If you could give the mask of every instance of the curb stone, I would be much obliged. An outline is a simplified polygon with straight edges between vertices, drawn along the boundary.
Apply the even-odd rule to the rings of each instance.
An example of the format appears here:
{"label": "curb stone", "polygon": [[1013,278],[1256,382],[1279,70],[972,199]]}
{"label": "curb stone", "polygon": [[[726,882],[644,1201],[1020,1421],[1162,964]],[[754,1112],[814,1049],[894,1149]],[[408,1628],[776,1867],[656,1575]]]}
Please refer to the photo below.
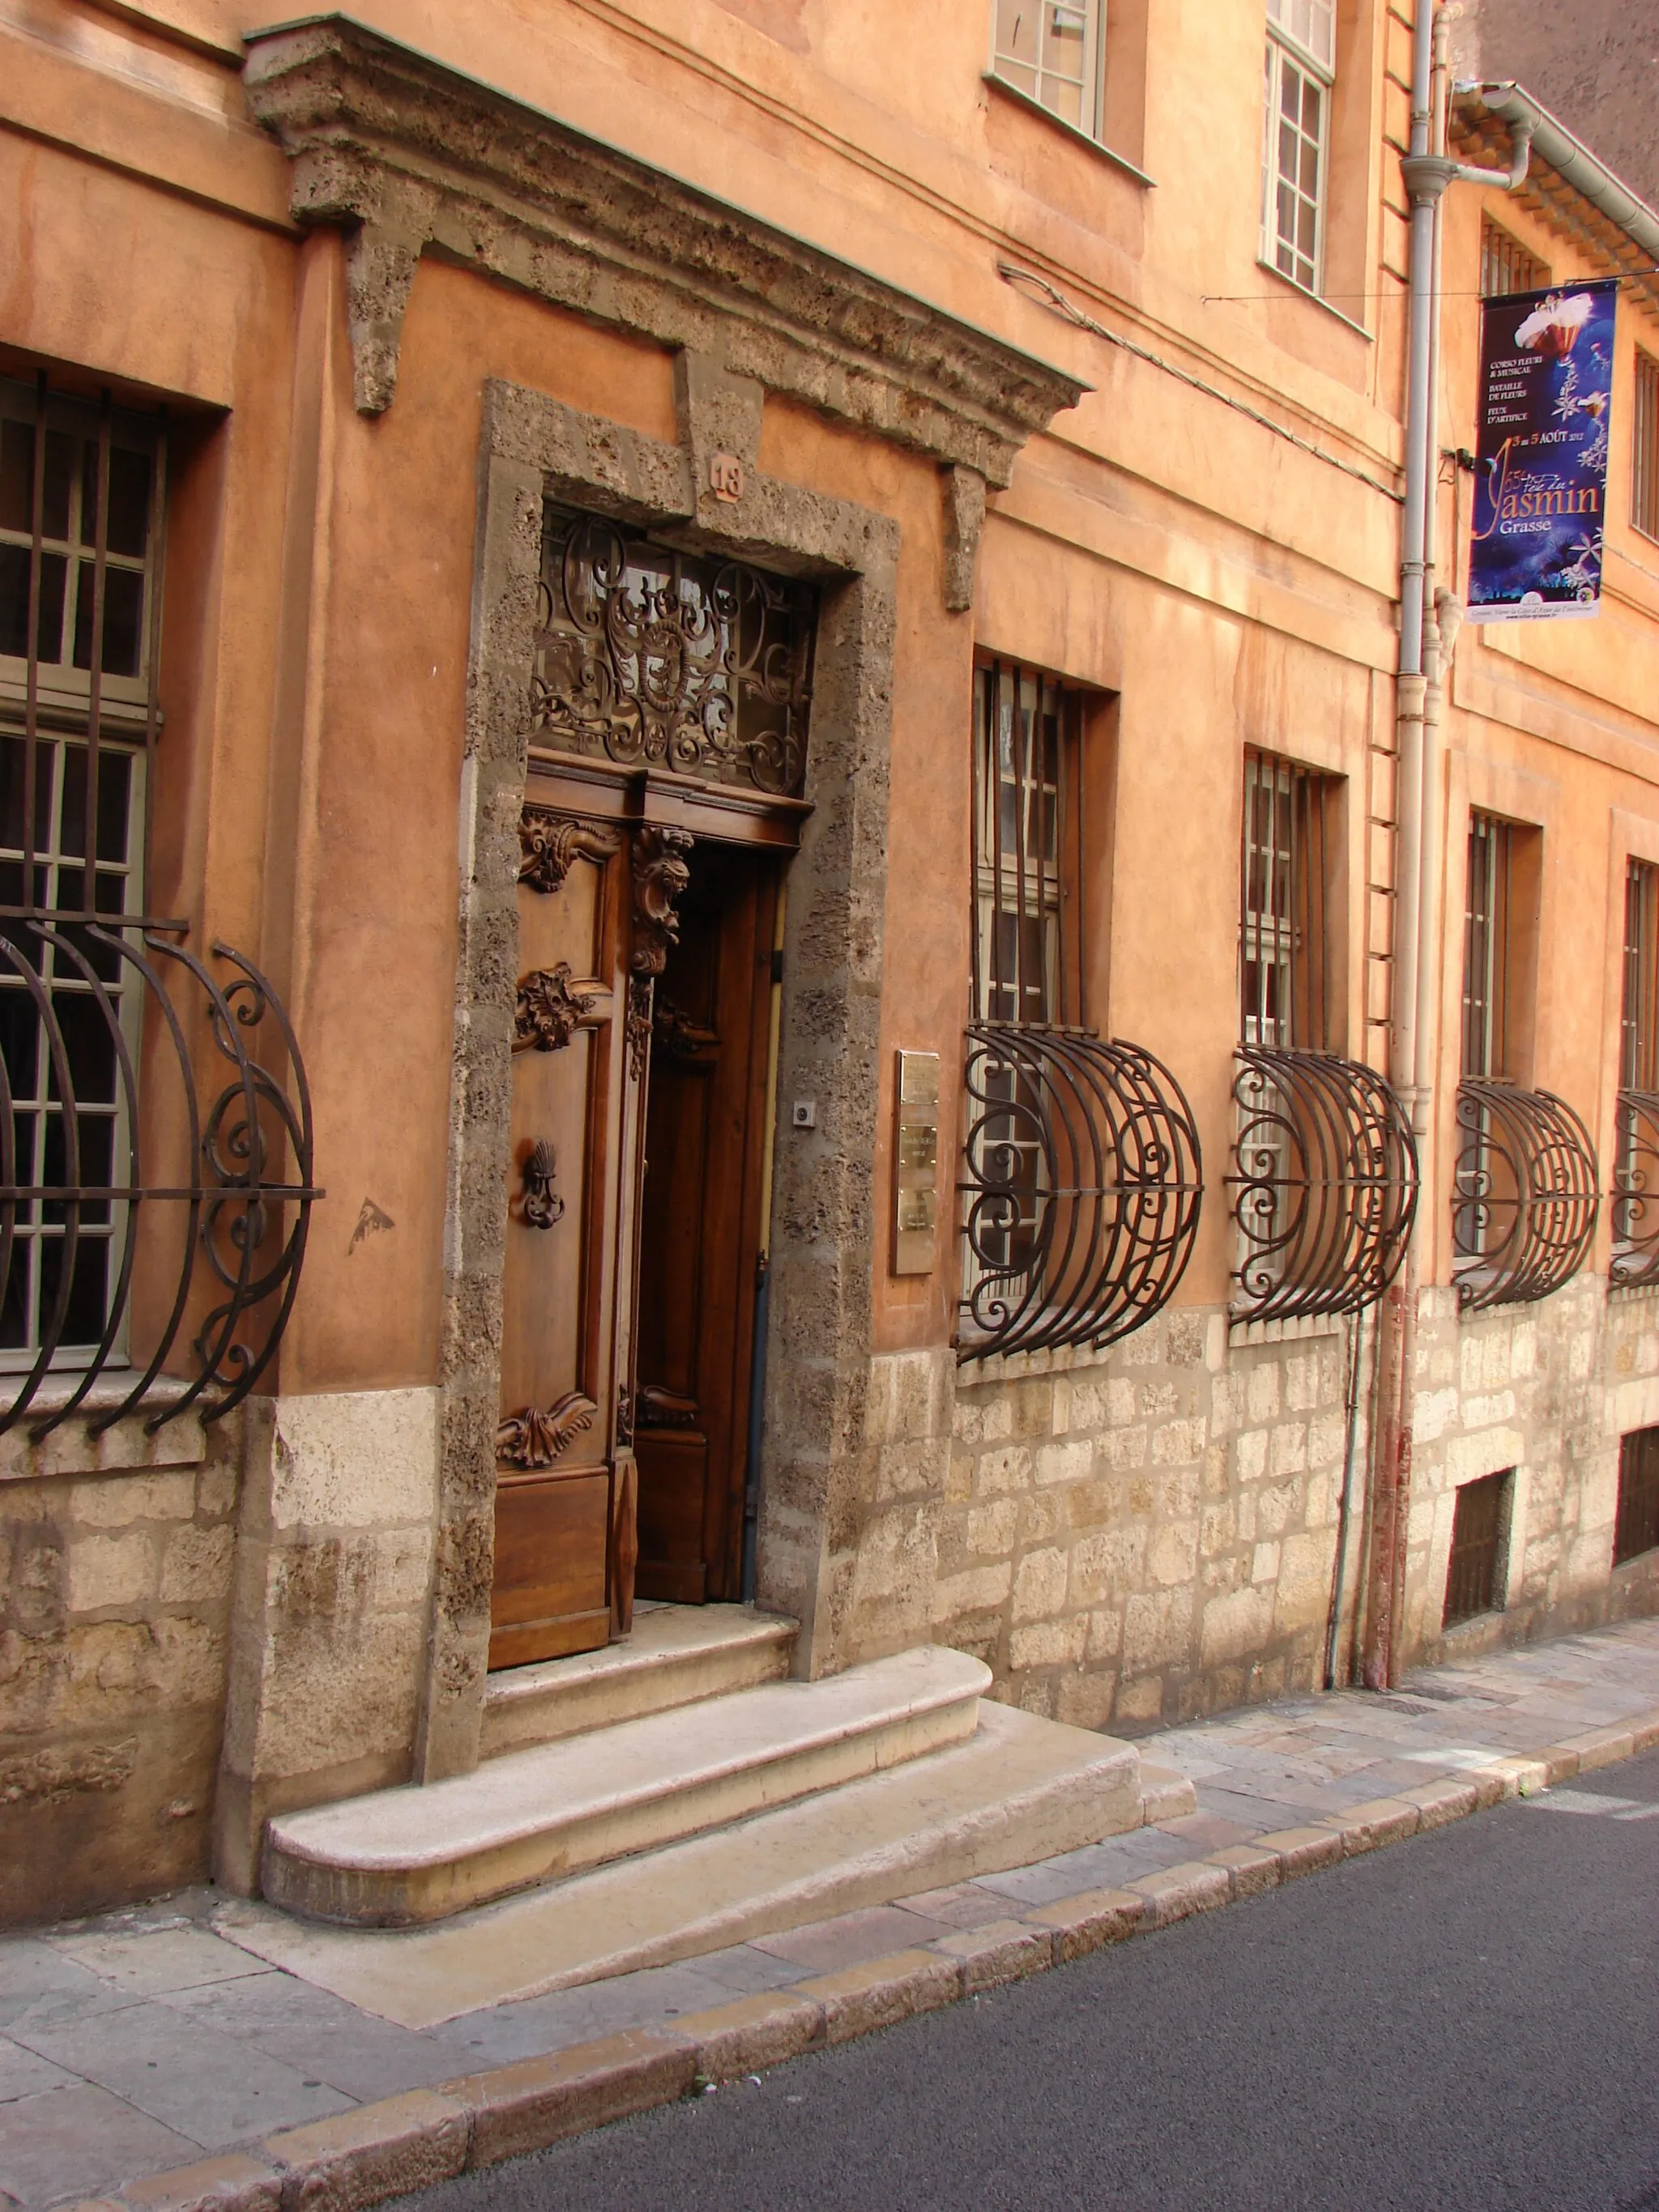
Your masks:
{"label": "curb stone", "polygon": [[1113,1889],[1080,1893],[1028,1913],[683,2020],[673,2035],[639,2029],[395,2096],[266,2139],[253,2154],[227,2153],[130,2184],[104,2197],[85,2199],[67,2212],[353,2212],[757,2071],[825,2045],[842,2042],[1276,1886],[1659,1746],[1659,1707],[1630,1720],[1347,1809],[1317,1824],[1269,1833]]}

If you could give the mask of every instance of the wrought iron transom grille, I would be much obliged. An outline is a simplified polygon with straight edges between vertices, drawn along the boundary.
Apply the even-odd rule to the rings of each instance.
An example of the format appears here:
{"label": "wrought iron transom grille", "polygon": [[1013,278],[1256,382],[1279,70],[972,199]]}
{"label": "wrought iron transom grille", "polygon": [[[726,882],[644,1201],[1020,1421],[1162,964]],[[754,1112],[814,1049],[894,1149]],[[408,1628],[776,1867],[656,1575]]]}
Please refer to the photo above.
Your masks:
{"label": "wrought iron transom grille", "polygon": [[37,1438],[84,1407],[94,1433],[135,1413],[155,1428],[189,1410],[212,1419],[240,1401],[266,1370],[295,1297],[312,1200],[312,1115],[301,1061],[285,1014],[256,967],[228,945],[214,944],[220,978],[186,946],[187,924],[149,914],[149,818],[161,717],[157,690],[167,458],[166,422],[52,394],[44,374],[34,387],[0,385],[0,1432],[31,1415]]}
{"label": "wrought iron transom grille", "polygon": [[1240,1246],[1233,1310],[1239,1318],[1263,1320],[1355,1311],[1382,1296],[1405,1259],[1419,1193],[1419,1162],[1411,1126],[1389,1085],[1370,1068],[1336,1054],[1241,1047],[1232,1091],[1239,1118],[1233,1174],[1228,1178]]}
{"label": "wrought iron transom grille", "polygon": [[769,575],[729,558],[684,551],[631,532],[608,519],[547,503],[544,515],[532,706],[532,734],[555,747],[781,796],[799,796],[805,781],[816,594],[811,585]]}
{"label": "wrought iron transom grille", "polygon": [[1138,1045],[1101,1039],[1087,1024],[1083,700],[1031,670],[996,662],[975,671],[972,834],[975,1017],[967,1031],[964,1075],[966,1119],[959,1182],[963,1271],[957,1348],[962,1359],[1085,1343],[1103,1346],[1150,1319],[1171,1297],[1189,1259],[1201,1204],[1201,1152],[1189,1106],[1168,1068]]}

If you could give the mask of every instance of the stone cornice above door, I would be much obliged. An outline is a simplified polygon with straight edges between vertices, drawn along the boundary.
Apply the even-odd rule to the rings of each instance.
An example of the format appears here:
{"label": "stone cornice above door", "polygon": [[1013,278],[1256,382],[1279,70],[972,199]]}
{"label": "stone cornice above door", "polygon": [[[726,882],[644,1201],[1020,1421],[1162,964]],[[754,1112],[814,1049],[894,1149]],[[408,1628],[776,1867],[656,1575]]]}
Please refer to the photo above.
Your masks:
{"label": "stone cornice above door", "polygon": [[253,115],[273,131],[295,162],[291,209],[299,222],[349,226],[348,289],[357,408],[380,413],[394,393],[402,319],[416,263],[428,247],[598,321],[710,356],[732,371],[951,467],[971,469],[994,487],[1006,484],[1018,448],[1090,388],[1075,378],[876,277],[422,54],[332,14],[250,35],[244,80]]}

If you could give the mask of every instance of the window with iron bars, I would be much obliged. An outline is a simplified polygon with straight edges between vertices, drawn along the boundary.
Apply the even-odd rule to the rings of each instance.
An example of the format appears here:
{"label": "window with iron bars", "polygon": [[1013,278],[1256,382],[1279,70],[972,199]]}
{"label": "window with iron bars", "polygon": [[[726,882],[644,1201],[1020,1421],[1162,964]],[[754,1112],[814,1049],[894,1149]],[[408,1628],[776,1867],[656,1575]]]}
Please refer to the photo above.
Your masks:
{"label": "window with iron bars", "polygon": [[1483,218],[1480,245],[1480,291],[1482,299],[1547,289],[1550,282],[1549,268],[1490,218]]}
{"label": "window with iron bars", "polygon": [[993,0],[992,73],[1065,121],[1096,137],[1100,131],[1105,0]]}
{"label": "window with iron bars", "polygon": [[[163,449],[156,421],[9,383],[0,385],[0,1045],[10,1098],[9,1160],[0,1179],[16,1187],[112,1187],[130,1144],[128,1086],[118,1079],[122,1046],[137,1060],[142,995],[131,969],[88,927],[144,912],[147,774],[157,721],[154,690],[164,492]],[[0,1308],[0,1370],[33,1367],[46,1334],[56,1333],[52,1364],[83,1365],[103,1338],[117,1288],[112,1258],[125,1235],[125,1205],[115,1198],[82,1200],[70,1239],[66,1204],[46,1197],[18,1206]],[[72,1248],[71,1282],[60,1301],[65,1252]],[[33,924],[49,925],[58,941],[45,942]],[[65,1076],[75,1104],[64,1113]]]}
{"label": "window with iron bars", "polygon": [[1634,528],[1650,538],[1659,539],[1659,362],[1638,349],[1635,354],[1632,416],[1631,519]]}
{"label": "window with iron bars", "polygon": [[1304,290],[1316,293],[1321,288],[1328,164],[1328,143],[1334,55],[1334,17],[1332,0],[1269,0],[1265,64],[1261,258]]}
{"label": "window with iron bars", "polygon": [[1328,1048],[1328,819],[1335,780],[1280,757],[1251,748],[1245,754],[1241,865],[1240,977],[1240,1038],[1246,1045],[1323,1050]]}
{"label": "window with iron bars", "polygon": [[1098,1348],[1142,1325],[1173,1296],[1192,1252],[1202,1197],[1201,1151],[1190,1108],[1170,1070],[1142,1047],[1091,1028],[1085,957],[1098,958],[1085,903],[1091,856],[1085,805],[1085,696],[1030,668],[991,661],[975,670],[972,737],[972,982],[963,1076],[964,1114],[957,1182],[963,1261],[957,1343],[962,1359],[1090,1342]]}
{"label": "window with iron bars", "polygon": [[1644,1285],[1659,1279],[1659,867],[1632,856],[1627,860],[1623,939],[1619,1082],[1615,1114],[1610,1281],[1618,1286]]}
{"label": "window with iron bars", "polygon": [[1455,1493],[1453,1531],[1443,1612],[1443,1628],[1498,1609],[1502,1595],[1499,1580],[1507,1533],[1513,1470],[1506,1470],[1461,1486]]}
{"label": "window with iron bars", "polygon": [[[1083,972],[1081,696],[1048,677],[1017,665],[995,662],[975,671],[973,865],[975,890],[973,1003],[975,1023],[1027,1027],[1083,1026],[1086,1018]],[[1042,1182],[1041,1116],[1014,1057],[986,1070],[993,1097],[1006,1097],[1009,1113],[994,1136],[1018,1165],[1012,1178],[1018,1206],[988,1249],[967,1256],[970,1279],[988,1263],[1014,1272],[1025,1264],[1032,1247]]]}
{"label": "window with iron bars", "polygon": [[1620,1088],[1631,1091],[1659,1092],[1659,866],[1632,857],[1626,866],[1620,1034]]}
{"label": "window with iron bars", "polygon": [[1467,1078],[1491,1079],[1509,1076],[1512,903],[1517,827],[1499,818],[1474,811],[1469,820],[1462,1007],[1461,1073]]}
{"label": "window with iron bars", "polygon": [[1659,1427],[1627,1432],[1621,1439],[1613,1561],[1614,1566],[1659,1547]]}

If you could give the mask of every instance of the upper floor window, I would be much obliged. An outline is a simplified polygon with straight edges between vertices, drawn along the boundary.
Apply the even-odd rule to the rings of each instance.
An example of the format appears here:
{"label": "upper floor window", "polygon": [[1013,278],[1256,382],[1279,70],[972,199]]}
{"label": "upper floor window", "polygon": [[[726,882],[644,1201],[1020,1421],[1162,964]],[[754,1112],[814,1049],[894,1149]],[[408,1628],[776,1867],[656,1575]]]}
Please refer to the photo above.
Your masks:
{"label": "upper floor window", "polygon": [[1659,1091],[1659,866],[1632,858],[1627,864],[1623,956],[1620,1086],[1624,1091]]}
{"label": "upper floor window", "polygon": [[1481,234],[1480,294],[1485,299],[1546,289],[1550,282],[1550,269],[1496,223],[1483,218]]}
{"label": "upper floor window", "polygon": [[1659,362],[1638,349],[1635,355],[1632,463],[1631,519],[1634,527],[1650,538],[1659,538]]}
{"label": "upper floor window", "polygon": [[973,996],[975,1019],[1000,1023],[1080,1024],[1085,1020],[1081,958],[1084,942],[1081,906],[1081,695],[1032,670],[994,662],[975,670],[973,867],[975,889]]}
{"label": "upper floor window", "polygon": [[992,73],[1067,123],[1093,137],[1100,131],[1105,0],[994,0]]}
{"label": "upper floor window", "polygon": [[1329,118],[1334,57],[1334,0],[1268,0],[1265,68],[1261,258],[1293,283],[1310,292],[1321,289]]}
{"label": "upper floor window", "polygon": [[1275,755],[1249,749],[1245,757],[1241,884],[1241,1041],[1250,1047],[1322,1050],[1328,1047],[1328,817],[1334,780]]}
{"label": "upper floor window", "polygon": [[1517,845],[1524,831],[1507,821],[1476,811],[1469,821],[1462,995],[1461,1073],[1477,1079],[1501,1079],[1511,1074],[1511,944]]}

